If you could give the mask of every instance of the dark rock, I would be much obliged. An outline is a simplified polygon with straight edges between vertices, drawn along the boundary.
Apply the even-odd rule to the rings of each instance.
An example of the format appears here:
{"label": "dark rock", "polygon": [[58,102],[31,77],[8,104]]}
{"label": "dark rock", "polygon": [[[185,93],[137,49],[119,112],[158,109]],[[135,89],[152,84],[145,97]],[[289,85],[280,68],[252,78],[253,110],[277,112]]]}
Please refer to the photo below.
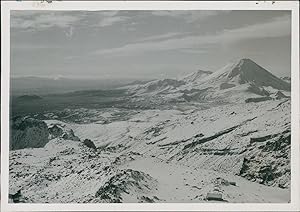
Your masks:
{"label": "dark rock", "polygon": [[236,182],[230,181],[229,180],[229,184],[235,186],[236,186]]}
{"label": "dark rock", "polygon": [[142,196],[140,199],[140,202],[143,203],[144,202],[149,203],[153,203],[156,202],[152,199],[146,196]]}
{"label": "dark rock", "polygon": [[43,98],[37,95],[23,95],[18,97],[17,96],[17,100],[28,101],[40,100]]}
{"label": "dark rock", "polygon": [[245,100],[246,103],[255,102],[260,102],[265,101],[272,100],[272,98],[268,96],[266,96],[264,97],[250,98],[249,98]]}
{"label": "dark rock", "polygon": [[226,83],[222,83],[220,86],[220,90],[228,89],[236,86],[233,84]]}
{"label": "dark rock", "polygon": [[14,202],[12,203],[17,203],[22,202],[21,199],[22,195],[21,194],[21,189],[19,190],[15,193],[13,194],[9,194],[9,199],[10,199]]}
{"label": "dark rock", "polygon": [[249,170],[249,164],[250,160],[246,158],[244,158],[243,161],[242,166],[240,170],[239,175],[243,175],[247,171]]}
{"label": "dark rock", "polygon": [[248,91],[255,94],[263,96],[268,96],[270,95],[268,91],[267,91],[262,87],[257,86],[253,83],[250,83],[249,88],[248,86]]}
{"label": "dark rock", "polygon": [[275,99],[279,100],[284,98],[288,98],[288,96],[284,95],[281,91],[277,91],[275,95]]}
{"label": "dark rock", "polygon": [[[127,170],[122,170],[118,173],[110,178],[104,185],[99,188],[95,195],[95,198],[100,199],[102,203],[103,202],[115,203],[119,203],[123,202],[122,194],[125,193],[125,194],[129,194],[129,192],[134,190],[138,192],[139,193],[148,193],[150,190],[150,184],[151,184],[155,182],[153,178],[149,175],[142,172],[137,171],[130,169],[125,169]],[[148,200],[149,199],[145,198],[144,201],[147,199]]]}
{"label": "dark rock", "polygon": [[213,200],[216,201],[223,201],[222,194],[220,193],[207,193],[206,199],[209,201]]}
{"label": "dark rock", "polygon": [[93,149],[96,150],[97,150],[97,149],[94,143],[89,139],[85,139],[83,143],[88,147]]}
{"label": "dark rock", "polygon": [[[281,133],[267,135],[262,137],[251,138],[249,146],[247,148],[247,155],[242,164],[239,175],[251,181],[270,186],[278,186],[281,188],[285,188],[289,187],[290,179],[290,170],[282,168],[290,164],[290,149],[291,137],[290,130],[286,130]],[[254,153],[252,149],[254,147],[255,151]]]}
{"label": "dark rock", "polygon": [[197,134],[193,137],[196,138],[203,137],[205,135],[202,133],[198,133],[200,134]]}
{"label": "dark rock", "polygon": [[48,128],[45,122],[43,121],[27,117],[17,117],[13,119],[12,118],[11,123],[10,149],[13,150],[27,148],[37,148],[44,147],[49,140],[48,137],[49,135]]}

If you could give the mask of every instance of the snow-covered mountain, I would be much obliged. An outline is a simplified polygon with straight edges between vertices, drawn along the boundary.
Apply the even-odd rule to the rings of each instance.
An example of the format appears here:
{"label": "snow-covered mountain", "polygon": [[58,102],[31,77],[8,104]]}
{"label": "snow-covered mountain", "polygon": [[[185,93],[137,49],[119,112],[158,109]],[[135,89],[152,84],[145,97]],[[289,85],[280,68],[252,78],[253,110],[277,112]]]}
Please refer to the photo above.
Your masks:
{"label": "snow-covered mountain", "polygon": [[249,83],[253,84],[258,87],[265,86],[269,86],[276,89],[290,91],[290,85],[284,81],[277,77],[272,74],[262,67],[260,66],[250,59],[242,59],[237,62],[231,63],[220,69],[215,72],[201,81],[202,86],[217,86],[221,89],[225,89],[244,84]]}
{"label": "snow-covered mountain", "polygon": [[129,92],[134,95],[131,99],[136,106],[143,108],[147,106],[152,108],[170,103],[173,107],[177,103],[188,102],[193,103],[214,101],[223,102],[230,102],[261,101],[270,100],[278,91],[283,92],[284,96],[289,96],[290,88],[291,90],[290,84],[279,78],[249,59],[242,59],[228,64],[222,68],[214,72],[202,71],[197,71],[181,78],[177,80],[173,79],[156,80],[140,85],[133,85],[128,87]]}
{"label": "snow-covered mountain", "polygon": [[130,87],[129,91],[138,95],[147,94],[151,93],[154,94],[164,93],[171,92],[175,89],[185,84],[185,82],[180,80],[170,79],[165,79],[161,80],[154,80],[141,85],[140,84],[131,86]]}
{"label": "snow-covered mountain", "polygon": [[129,96],[124,97],[124,101],[109,108],[86,108],[68,109],[43,113],[44,125],[48,126],[49,140],[40,148],[25,147],[10,152],[10,193],[14,202],[61,203],[70,203],[159,202],[163,203],[174,202],[204,202],[213,200],[223,202],[290,202],[290,181],[291,169],[290,165],[291,149],[290,85],[275,76],[249,59],[242,59],[212,73],[195,72],[179,80],[169,79],[157,80],[125,87]]}
{"label": "snow-covered mountain", "polygon": [[213,73],[214,72],[208,71],[207,71],[200,70],[196,71],[192,73],[182,77],[179,79],[187,83],[196,83],[200,81],[209,75]]}

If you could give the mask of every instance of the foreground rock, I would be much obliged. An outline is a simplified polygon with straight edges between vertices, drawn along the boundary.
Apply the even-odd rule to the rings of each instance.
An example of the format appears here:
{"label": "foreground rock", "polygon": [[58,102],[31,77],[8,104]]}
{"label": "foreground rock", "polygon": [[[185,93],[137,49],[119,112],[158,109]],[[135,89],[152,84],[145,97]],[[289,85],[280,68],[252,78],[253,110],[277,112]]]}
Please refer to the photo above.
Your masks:
{"label": "foreground rock", "polygon": [[10,149],[12,150],[28,148],[37,148],[44,147],[48,142],[48,137],[49,135],[47,126],[45,122],[35,119],[26,117],[20,118],[22,117],[17,117],[12,120],[11,121],[11,130]]}
{"label": "foreground rock", "polygon": [[85,139],[83,143],[88,147],[93,149],[96,150],[97,150],[97,149],[94,143],[89,139]]}
{"label": "foreground rock", "polygon": [[49,129],[49,134],[50,134],[49,138],[51,139],[56,138],[61,138],[65,140],[81,141],[79,137],[75,135],[74,131],[72,129],[68,129],[64,127],[66,126],[62,126],[59,124],[52,124],[54,125],[50,125],[48,129]]}

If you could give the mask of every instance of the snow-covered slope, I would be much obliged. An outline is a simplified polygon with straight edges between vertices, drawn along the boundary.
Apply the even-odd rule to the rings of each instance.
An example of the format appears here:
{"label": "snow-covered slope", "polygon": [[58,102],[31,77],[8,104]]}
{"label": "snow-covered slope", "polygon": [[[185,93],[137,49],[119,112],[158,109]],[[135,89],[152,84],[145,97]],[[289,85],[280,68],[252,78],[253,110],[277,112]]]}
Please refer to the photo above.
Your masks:
{"label": "snow-covered slope", "polygon": [[[199,109],[182,112],[175,110],[145,110],[131,116],[128,121],[116,121],[106,124],[91,123],[87,124],[64,123],[65,132],[73,128],[74,135],[78,137],[80,141],[64,139],[63,137],[53,139],[43,148],[17,150],[10,153],[10,188],[11,192],[21,189],[25,202],[201,202],[206,201],[206,195],[211,192],[220,193],[224,201],[233,202],[289,202],[290,168],[290,99],[281,99],[268,102],[230,104],[203,110]],[[96,146],[97,150],[88,147],[82,142],[85,138],[92,140]],[[47,121],[49,127],[55,124],[63,126],[61,121]]]}
{"label": "snow-covered slope", "polygon": [[187,75],[180,78],[180,80],[185,82],[188,83],[198,83],[196,82],[200,81],[209,75],[213,73],[214,72],[208,71],[199,70],[197,71]]}
{"label": "snow-covered slope", "polygon": [[156,95],[154,94],[166,93],[171,91],[184,84],[186,83],[183,81],[172,79],[164,79],[162,80],[156,80],[145,83],[147,84],[138,85],[130,86],[132,87],[128,90],[131,92],[137,94],[135,95],[149,94]]}

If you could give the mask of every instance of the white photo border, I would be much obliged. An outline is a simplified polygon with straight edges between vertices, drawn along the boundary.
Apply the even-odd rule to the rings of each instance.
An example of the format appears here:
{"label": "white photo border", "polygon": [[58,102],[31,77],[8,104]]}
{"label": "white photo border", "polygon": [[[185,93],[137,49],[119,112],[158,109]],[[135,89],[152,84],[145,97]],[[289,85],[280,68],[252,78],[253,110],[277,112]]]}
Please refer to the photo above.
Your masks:
{"label": "white photo border", "polygon": [[[202,211],[300,211],[300,189],[299,166],[300,168],[299,121],[300,116],[299,109],[299,1],[192,1],[65,1],[54,1],[50,3],[38,1],[9,1],[1,3],[1,89],[1,189],[1,211],[5,212],[8,211]],[[69,204],[52,204],[8,203],[9,157],[9,99],[10,77],[10,10],[86,10],[90,11],[105,10],[287,10],[291,11],[292,16],[291,39],[291,130],[291,203],[205,203],[121,203],[79,204],[81,203]]]}

